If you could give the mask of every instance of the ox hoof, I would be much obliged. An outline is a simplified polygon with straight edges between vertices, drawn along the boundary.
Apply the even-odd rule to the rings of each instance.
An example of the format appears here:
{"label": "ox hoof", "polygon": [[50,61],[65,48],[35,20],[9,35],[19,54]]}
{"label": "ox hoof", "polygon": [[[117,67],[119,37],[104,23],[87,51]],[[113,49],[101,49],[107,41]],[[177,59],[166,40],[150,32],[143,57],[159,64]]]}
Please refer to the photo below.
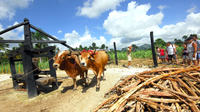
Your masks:
{"label": "ox hoof", "polygon": [[96,88],[97,93],[100,89],[100,87],[96,87]]}
{"label": "ox hoof", "polygon": [[87,77],[86,82],[86,84],[89,85],[90,81]]}

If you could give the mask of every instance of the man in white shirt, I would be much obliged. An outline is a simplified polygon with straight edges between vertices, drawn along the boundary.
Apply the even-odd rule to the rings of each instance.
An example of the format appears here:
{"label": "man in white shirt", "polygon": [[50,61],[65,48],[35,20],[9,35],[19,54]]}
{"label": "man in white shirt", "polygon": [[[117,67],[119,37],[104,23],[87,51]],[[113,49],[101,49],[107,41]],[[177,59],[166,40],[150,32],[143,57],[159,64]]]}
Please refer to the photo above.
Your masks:
{"label": "man in white shirt", "polygon": [[170,42],[168,42],[167,45],[166,51],[168,55],[168,60],[171,64],[173,61],[172,60],[173,58],[176,62],[177,63],[176,57],[177,59],[175,52],[176,54],[176,50],[175,45],[174,45]]}

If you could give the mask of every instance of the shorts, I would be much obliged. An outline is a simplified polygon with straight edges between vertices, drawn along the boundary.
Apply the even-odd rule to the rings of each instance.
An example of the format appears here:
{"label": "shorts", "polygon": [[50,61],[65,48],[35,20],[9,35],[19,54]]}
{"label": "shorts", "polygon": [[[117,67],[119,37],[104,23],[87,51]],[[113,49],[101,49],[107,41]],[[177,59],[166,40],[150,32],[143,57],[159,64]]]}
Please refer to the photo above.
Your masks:
{"label": "shorts", "polygon": [[188,59],[191,60],[197,60],[197,53],[193,59],[193,53],[188,53]]}
{"label": "shorts", "polygon": [[161,59],[165,59],[165,54],[164,56],[160,56]]}
{"label": "shorts", "polygon": [[197,59],[200,59],[200,53],[197,53]]}
{"label": "shorts", "polygon": [[168,55],[168,60],[176,59],[176,55]]}
{"label": "shorts", "polygon": [[183,55],[182,59],[183,58],[184,59],[188,59],[188,56],[187,55]]}
{"label": "shorts", "polygon": [[131,55],[128,55],[128,61],[132,61]]}

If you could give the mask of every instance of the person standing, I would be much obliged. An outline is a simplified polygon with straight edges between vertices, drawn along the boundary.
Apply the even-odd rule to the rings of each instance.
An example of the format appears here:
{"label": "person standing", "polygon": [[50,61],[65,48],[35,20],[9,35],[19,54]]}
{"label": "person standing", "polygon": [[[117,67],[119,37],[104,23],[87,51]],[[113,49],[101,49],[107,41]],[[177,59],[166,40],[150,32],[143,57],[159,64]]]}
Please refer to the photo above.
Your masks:
{"label": "person standing", "polygon": [[188,57],[188,65],[191,65],[193,61],[194,66],[195,65],[197,65],[197,60],[196,62],[197,58],[197,43],[195,42],[194,41],[192,36],[191,36],[187,39],[188,45],[187,43]]}
{"label": "person standing", "polygon": [[199,41],[197,35],[192,35],[194,41],[197,45],[197,66],[200,62],[200,39]]}
{"label": "person standing", "polygon": [[184,50],[183,48],[182,54],[183,64],[186,64],[187,60],[188,53],[187,48],[187,44],[185,43],[183,44]]}
{"label": "person standing", "polygon": [[171,42],[168,42],[166,46],[167,46],[167,50],[166,50],[168,57],[168,62],[171,63],[174,61],[171,59],[174,59],[177,65],[176,55],[175,54],[176,50],[174,44],[173,46]]}
{"label": "person standing", "polygon": [[128,62],[128,68],[132,67],[131,66],[132,57],[131,56],[132,46],[130,46],[127,48],[127,52]]}
{"label": "person standing", "polygon": [[165,63],[165,57],[166,59],[165,54],[165,50],[161,48],[160,49],[160,55],[161,63]]}
{"label": "person standing", "polygon": [[156,51],[157,57],[158,62],[160,62],[160,48],[158,47],[156,47]]}

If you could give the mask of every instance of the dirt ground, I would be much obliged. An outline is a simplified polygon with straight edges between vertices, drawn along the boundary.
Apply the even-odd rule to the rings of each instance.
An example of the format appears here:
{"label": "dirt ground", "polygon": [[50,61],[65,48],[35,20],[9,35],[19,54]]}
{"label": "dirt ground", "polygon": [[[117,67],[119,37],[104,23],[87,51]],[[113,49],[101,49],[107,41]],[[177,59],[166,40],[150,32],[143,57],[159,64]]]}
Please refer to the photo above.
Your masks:
{"label": "dirt ground", "polygon": [[17,91],[12,88],[12,83],[11,79],[5,80],[0,82],[0,108],[1,112],[55,112],[89,112],[91,111],[103,101],[105,100],[104,98],[104,94],[118,81],[119,81],[121,77],[125,77],[127,75],[131,75],[137,72],[141,72],[145,70],[150,70],[146,66],[142,67],[141,63],[142,63],[139,59],[138,62],[140,62],[140,65],[133,64],[134,67],[130,69],[122,67],[123,64],[126,64],[126,61],[120,61],[120,64],[117,66],[112,64],[107,66],[107,70],[105,71],[105,75],[103,80],[101,82],[101,86],[100,91],[96,92],[96,86],[95,88],[96,80],[92,71],[89,71],[90,86],[86,87],[82,87],[82,79],[81,81],[79,77],[77,77],[78,81],[77,82],[78,87],[75,91],[71,88],[73,88],[72,83],[73,85],[72,79],[68,78],[66,74],[62,71],[57,71],[57,74],[60,79],[65,80],[65,85],[63,89],[61,90],[55,90],[49,93],[45,94],[40,94],[39,96],[29,99],[27,97],[27,92],[25,91]]}

